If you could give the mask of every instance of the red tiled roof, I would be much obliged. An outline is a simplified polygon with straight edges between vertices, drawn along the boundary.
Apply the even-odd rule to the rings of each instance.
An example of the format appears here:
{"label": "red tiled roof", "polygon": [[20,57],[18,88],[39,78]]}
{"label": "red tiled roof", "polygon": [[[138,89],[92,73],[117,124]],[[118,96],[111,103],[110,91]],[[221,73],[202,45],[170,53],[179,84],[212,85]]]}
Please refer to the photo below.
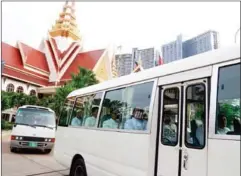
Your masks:
{"label": "red tiled roof", "polygon": [[61,59],[61,53],[58,49],[57,43],[56,42],[54,38],[53,38],[48,39],[52,42],[53,46],[52,47],[53,51],[57,52],[56,53],[58,58],[55,59]]}
{"label": "red tiled roof", "polygon": [[56,58],[62,60],[65,56],[70,50],[73,46],[75,43],[76,45],[76,42],[72,42],[66,50],[62,53],[58,48],[58,46],[56,40],[54,38],[50,38],[50,39],[53,44],[53,49],[56,53],[58,58]]}
{"label": "red tiled roof", "polygon": [[78,66],[83,67],[90,70],[94,70],[93,69],[97,62],[100,58],[104,51],[105,50],[94,50],[96,51],[92,51],[83,53],[79,53],[69,67],[66,71],[64,75],[62,76],[61,80],[67,80],[71,79],[71,73],[78,73]]}
{"label": "red tiled roof", "polygon": [[46,72],[49,72],[49,69],[48,64],[46,59],[45,54],[27,45],[22,43],[19,43],[22,50],[23,50],[24,56],[27,60],[26,59],[26,64],[27,64],[36,68],[38,68]]}
{"label": "red tiled roof", "polygon": [[23,65],[19,49],[12,46],[6,43],[2,42],[1,45],[2,43],[2,60],[6,61],[5,62],[5,64],[12,66],[16,68],[23,69]]}
{"label": "red tiled roof", "polygon": [[[76,55],[79,50],[79,48],[82,46],[77,45],[72,51],[63,63],[61,67],[60,68],[61,71],[65,65],[69,60],[74,53]],[[77,56],[78,56],[78,55],[77,54]]]}
{"label": "red tiled roof", "polygon": [[54,55],[53,50],[51,46],[50,41],[46,40],[47,46],[48,49],[51,55],[51,59],[52,59],[56,70],[57,72],[58,67],[57,62]]}
{"label": "red tiled roof", "polygon": [[[47,79],[49,79],[48,76],[46,76],[36,73],[32,71],[30,71],[24,68],[22,61],[21,56],[19,49],[12,46],[3,42],[2,43],[2,60],[4,60],[5,64],[9,66],[13,67],[17,69],[25,72],[29,74],[33,74],[40,77]],[[4,67],[3,73],[5,72],[5,68]]]}
{"label": "red tiled roof", "polygon": [[47,86],[49,82],[47,81],[49,80],[40,79],[42,78],[38,77],[24,73],[20,72],[21,71],[10,69],[12,68],[5,67],[3,73],[4,75],[5,73],[7,77],[8,76],[12,77],[16,79],[20,79],[24,81],[39,84],[37,85]]}

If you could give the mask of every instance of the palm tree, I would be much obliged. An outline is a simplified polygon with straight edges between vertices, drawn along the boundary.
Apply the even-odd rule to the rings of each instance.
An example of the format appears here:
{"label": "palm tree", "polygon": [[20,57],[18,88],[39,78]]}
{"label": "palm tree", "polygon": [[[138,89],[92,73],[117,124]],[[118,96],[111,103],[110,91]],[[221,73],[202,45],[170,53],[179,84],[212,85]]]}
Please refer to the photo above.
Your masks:
{"label": "palm tree", "polygon": [[96,75],[90,70],[80,67],[79,66],[79,70],[78,74],[74,75],[74,74],[71,75],[72,79],[72,81],[71,82],[73,87],[77,89],[77,88],[81,88],[90,86],[98,83],[98,80],[96,79]]}

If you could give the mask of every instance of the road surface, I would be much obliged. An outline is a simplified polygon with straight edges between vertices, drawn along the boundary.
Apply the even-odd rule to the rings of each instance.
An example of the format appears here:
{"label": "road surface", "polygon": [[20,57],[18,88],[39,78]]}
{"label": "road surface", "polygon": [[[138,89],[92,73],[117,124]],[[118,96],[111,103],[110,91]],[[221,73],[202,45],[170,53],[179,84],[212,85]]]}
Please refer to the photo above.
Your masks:
{"label": "road surface", "polygon": [[44,154],[38,151],[23,151],[16,153],[11,153],[9,147],[10,138],[10,134],[9,132],[7,133],[3,133],[2,136],[2,169],[2,176],[64,176],[68,175],[68,170],[63,166],[55,161],[53,157],[53,152],[49,154]]}

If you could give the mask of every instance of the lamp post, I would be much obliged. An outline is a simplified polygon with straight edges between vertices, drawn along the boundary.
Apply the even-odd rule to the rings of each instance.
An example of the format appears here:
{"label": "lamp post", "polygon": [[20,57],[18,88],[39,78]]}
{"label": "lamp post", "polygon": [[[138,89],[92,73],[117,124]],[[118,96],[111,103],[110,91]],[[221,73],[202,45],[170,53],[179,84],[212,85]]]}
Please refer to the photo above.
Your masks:
{"label": "lamp post", "polygon": [[240,33],[240,28],[236,31],[235,36],[235,44],[237,40],[237,35],[239,31]]}

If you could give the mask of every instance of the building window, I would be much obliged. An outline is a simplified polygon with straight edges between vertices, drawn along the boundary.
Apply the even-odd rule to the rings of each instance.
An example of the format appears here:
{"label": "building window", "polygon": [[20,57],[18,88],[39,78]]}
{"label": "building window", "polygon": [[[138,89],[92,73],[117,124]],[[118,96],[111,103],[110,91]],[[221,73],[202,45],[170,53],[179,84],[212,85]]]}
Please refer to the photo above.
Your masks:
{"label": "building window", "polygon": [[36,96],[36,91],[35,90],[31,90],[30,93],[31,96]]}
{"label": "building window", "polygon": [[24,87],[21,86],[17,87],[17,93],[23,93],[23,88]]}
{"label": "building window", "polygon": [[232,65],[219,68],[218,85],[217,105],[216,122],[216,134],[225,135],[241,135],[240,110],[240,64],[235,64],[237,65]]}
{"label": "building window", "polygon": [[9,92],[14,92],[14,85],[10,83],[10,84],[7,85],[6,91]]}

